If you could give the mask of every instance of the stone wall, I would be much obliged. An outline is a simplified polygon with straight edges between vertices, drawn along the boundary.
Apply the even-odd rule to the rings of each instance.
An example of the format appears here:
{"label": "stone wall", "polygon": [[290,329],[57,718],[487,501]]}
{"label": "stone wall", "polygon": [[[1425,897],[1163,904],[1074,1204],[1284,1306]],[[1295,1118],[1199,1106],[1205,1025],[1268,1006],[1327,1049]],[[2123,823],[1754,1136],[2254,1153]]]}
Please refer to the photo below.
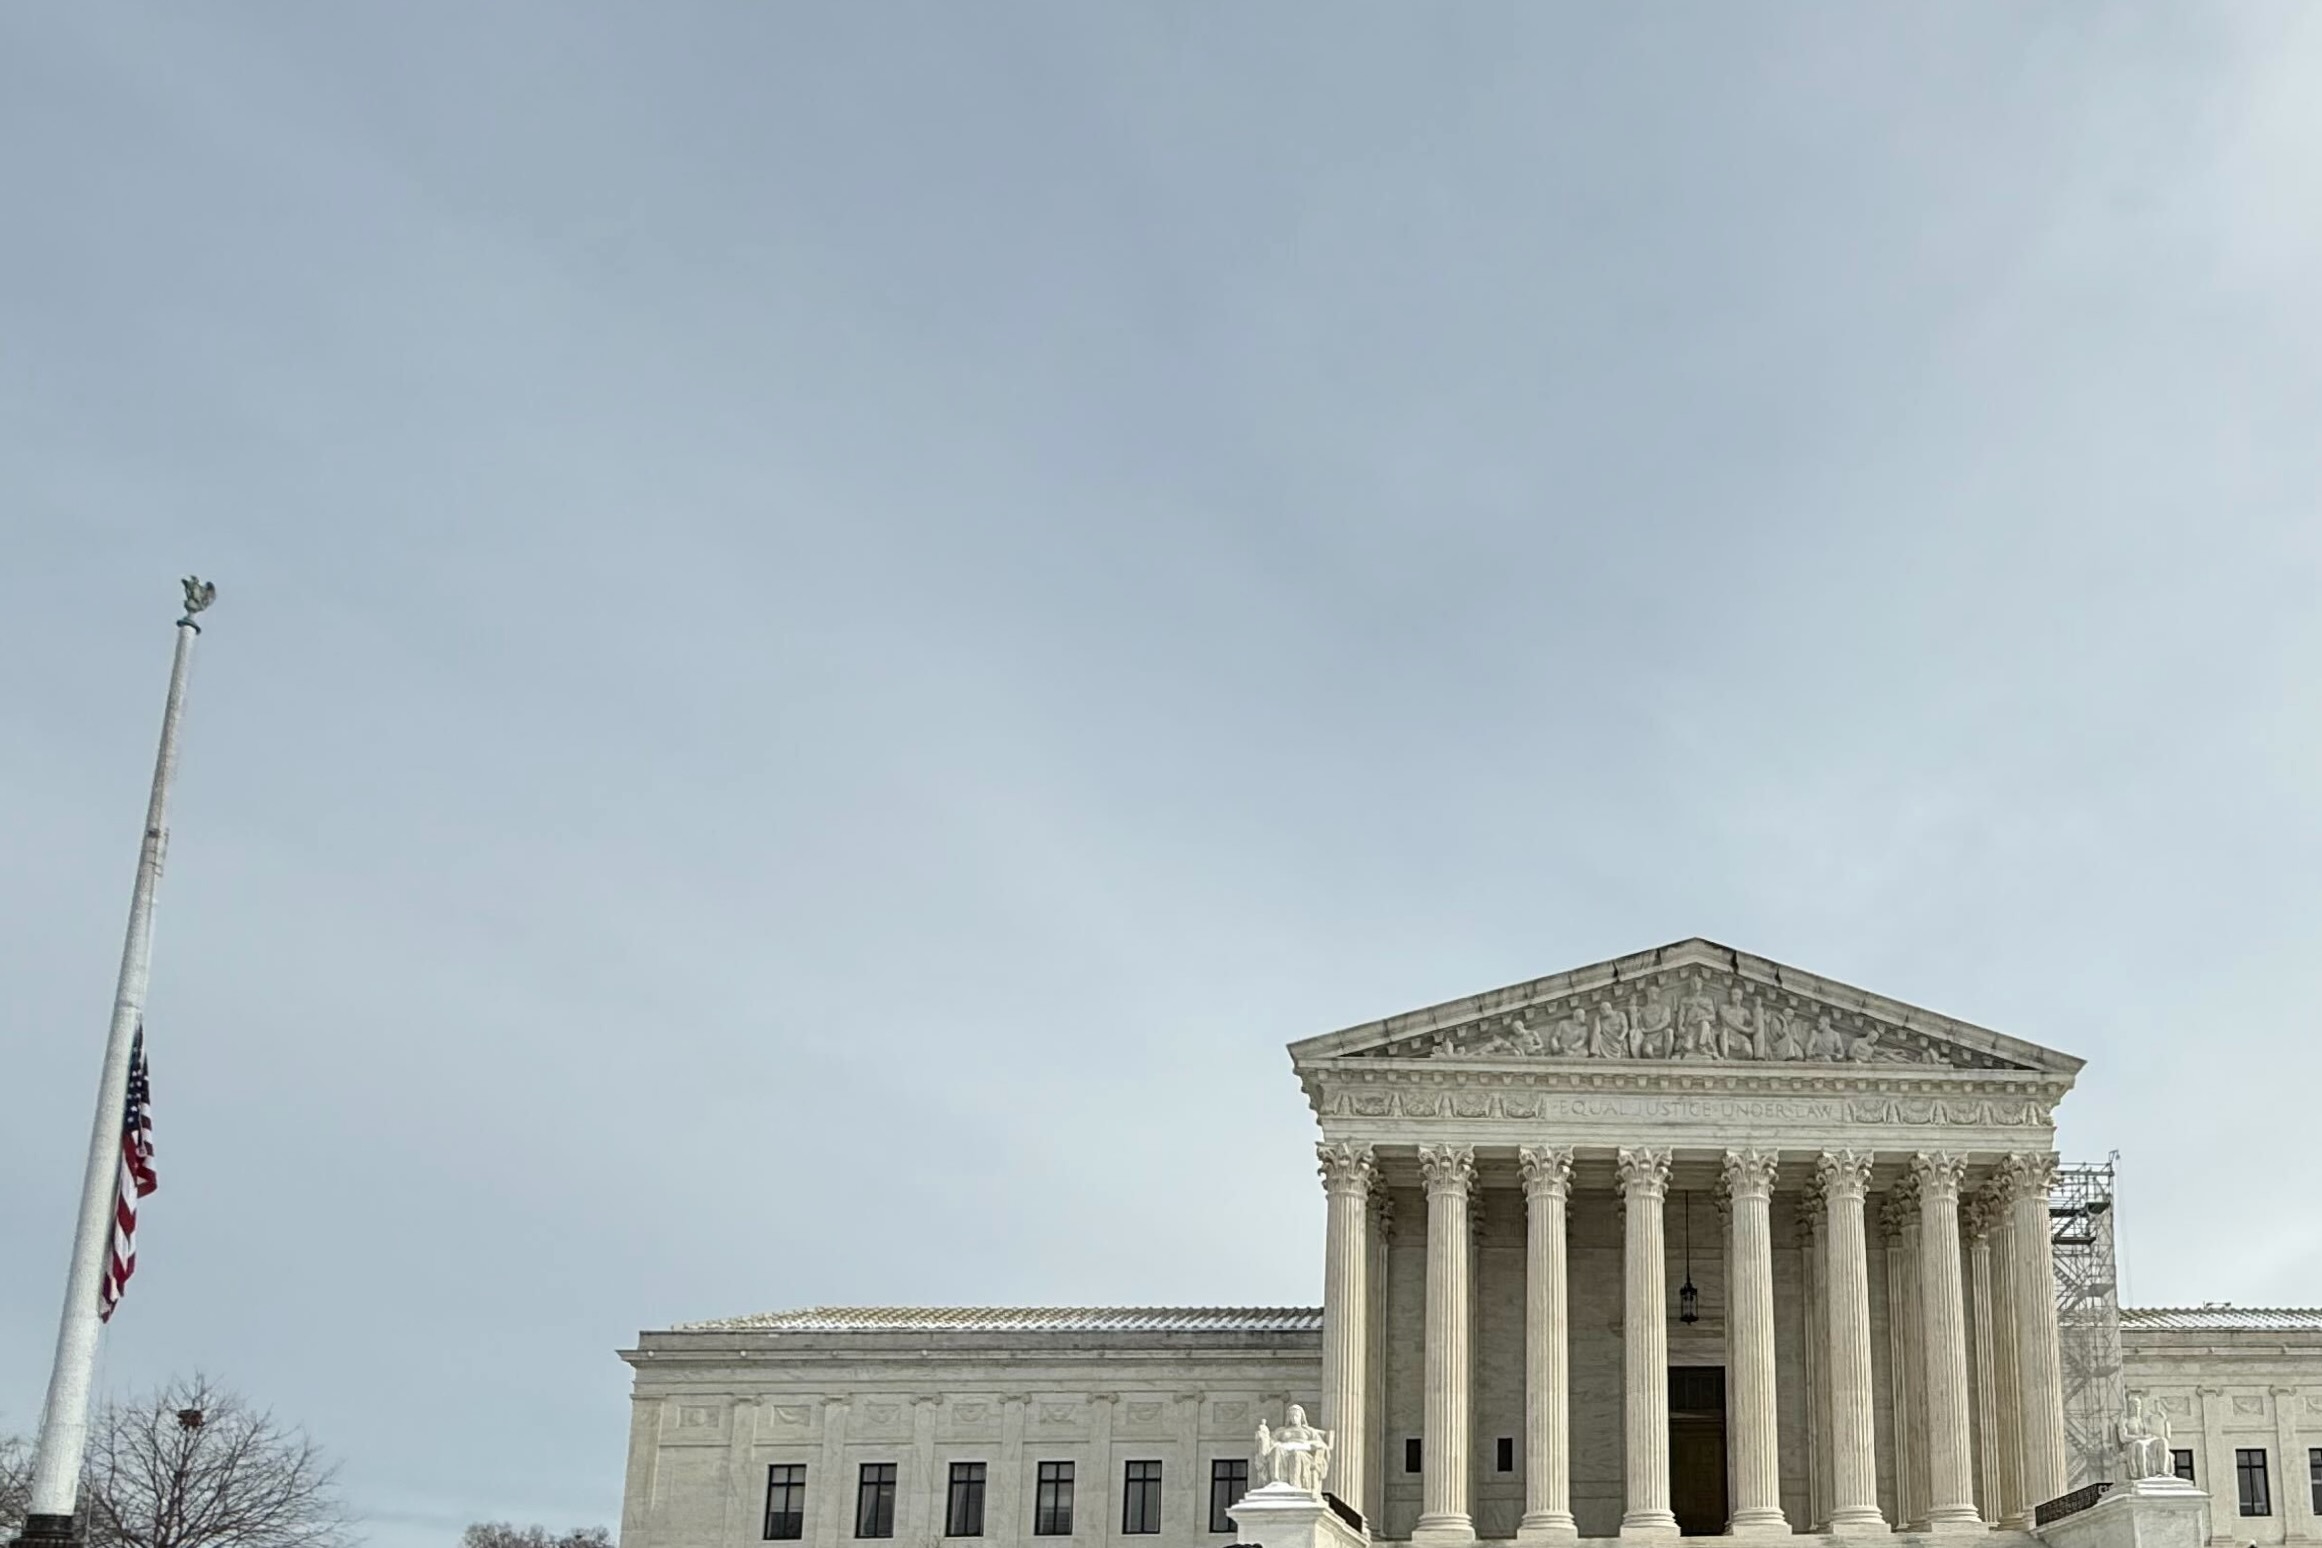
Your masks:
{"label": "stone wall", "polygon": [[[2124,1315],[2123,1345],[2125,1390],[2166,1405],[2173,1449],[2192,1451],[2196,1484],[2211,1496],[2210,1541],[2218,1545],[2322,1542],[2313,1505],[2313,1452],[2322,1446],[2322,1318],[2303,1313],[2306,1327],[2139,1326],[2139,1319],[2168,1315],[2180,1323],[2199,1322],[2199,1314],[2130,1313]],[[2240,1515],[2235,1452],[2246,1448],[2265,1453],[2271,1513],[2253,1518]],[[2222,1309],[2211,1320],[2220,1324],[2269,1316]]]}
{"label": "stone wall", "polygon": [[[803,1463],[806,1472],[805,1548],[852,1546],[857,1482],[864,1463],[893,1463],[898,1471],[894,1541],[923,1548],[940,1540],[950,1463],[975,1460],[987,1464],[984,1542],[1063,1548],[1208,1548],[1231,1539],[1209,1532],[1210,1462],[1250,1456],[1257,1423],[1280,1424],[1288,1402],[1316,1403],[1320,1341],[1316,1334],[916,1335],[848,1334],[771,1336],[651,1333],[627,1357],[636,1368],[622,1548],[740,1548],[761,1543],[769,1466]],[[1076,1464],[1072,1535],[1032,1538],[1036,1469],[1043,1460]],[[1162,1531],[1123,1539],[1120,1492],[1129,1461],[1162,1463]]]}

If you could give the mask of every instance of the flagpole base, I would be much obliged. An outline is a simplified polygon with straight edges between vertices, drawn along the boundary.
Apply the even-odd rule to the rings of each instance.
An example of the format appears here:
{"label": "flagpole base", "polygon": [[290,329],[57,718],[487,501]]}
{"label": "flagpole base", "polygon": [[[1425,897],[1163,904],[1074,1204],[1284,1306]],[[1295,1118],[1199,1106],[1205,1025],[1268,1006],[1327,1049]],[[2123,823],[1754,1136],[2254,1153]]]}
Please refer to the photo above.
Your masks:
{"label": "flagpole base", "polygon": [[15,1541],[18,1548],[81,1548],[83,1540],[78,1530],[77,1518],[73,1515],[29,1514],[25,1519],[19,1536]]}

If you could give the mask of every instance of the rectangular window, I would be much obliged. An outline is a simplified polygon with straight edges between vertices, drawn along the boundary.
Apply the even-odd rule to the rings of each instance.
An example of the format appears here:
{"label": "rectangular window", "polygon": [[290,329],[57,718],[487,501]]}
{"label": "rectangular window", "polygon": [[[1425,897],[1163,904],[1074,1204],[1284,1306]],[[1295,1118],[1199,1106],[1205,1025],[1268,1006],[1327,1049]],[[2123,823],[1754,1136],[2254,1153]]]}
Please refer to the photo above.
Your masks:
{"label": "rectangular window", "polygon": [[1161,1531],[1161,1490],[1162,1464],[1159,1460],[1141,1461],[1134,1460],[1125,1462],[1121,1532],[1125,1535],[1143,1535],[1156,1534]]}
{"label": "rectangular window", "polygon": [[2322,1516],[2322,1447],[2309,1450],[2309,1467],[2310,1495],[2316,1514]]}
{"label": "rectangular window", "polygon": [[1037,1536],[1070,1536],[1073,1531],[1073,1507],[1074,1463],[1067,1461],[1038,1463],[1033,1531]]}
{"label": "rectangular window", "polygon": [[1507,1473],[1514,1471],[1514,1441],[1512,1437],[1501,1437],[1496,1440],[1495,1457],[1496,1472]]}
{"label": "rectangular window", "polygon": [[2191,1483],[2196,1482],[2194,1466],[2194,1453],[2189,1449],[2173,1449],[2170,1453],[2173,1473],[2178,1479]]}
{"label": "rectangular window", "polygon": [[855,1529],[854,1536],[859,1539],[879,1539],[893,1537],[897,1465],[893,1463],[865,1463],[860,1467]]}
{"label": "rectangular window", "polygon": [[948,1537],[981,1537],[984,1533],[984,1516],[988,1465],[982,1462],[955,1462],[950,1463],[944,1535]]}
{"label": "rectangular window", "polygon": [[1227,1511],[1247,1493],[1249,1464],[1246,1459],[1213,1459],[1211,1474],[1209,1517],[1209,1531],[1213,1533],[1232,1534],[1238,1529]]}
{"label": "rectangular window", "polygon": [[2236,1464],[2238,1484],[2239,1514],[2244,1517],[2264,1517],[2272,1515],[2266,1453],[2263,1448],[2243,1448],[2236,1451]]}
{"label": "rectangular window", "polygon": [[797,1541],[803,1538],[806,1466],[802,1464],[777,1464],[769,1467],[763,1538],[769,1541]]}
{"label": "rectangular window", "polygon": [[1422,1440],[1416,1437],[1406,1439],[1404,1454],[1404,1469],[1407,1474],[1417,1474],[1423,1471],[1422,1450]]}

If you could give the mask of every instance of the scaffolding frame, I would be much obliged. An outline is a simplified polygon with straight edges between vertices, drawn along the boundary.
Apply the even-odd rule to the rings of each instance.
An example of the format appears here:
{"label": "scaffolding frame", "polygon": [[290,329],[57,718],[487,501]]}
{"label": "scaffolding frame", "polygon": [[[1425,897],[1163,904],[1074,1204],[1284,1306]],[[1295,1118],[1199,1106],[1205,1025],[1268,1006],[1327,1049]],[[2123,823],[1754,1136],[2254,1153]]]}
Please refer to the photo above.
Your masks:
{"label": "scaffolding frame", "polygon": [[2117,1479],[2117,1450],[2112,1441],[2113,1424],[2124,1409],[2123,1375],[2115,1230],[2116,1150],[2105,1162],[2059,1165],[2050,1190],[2049,1213],[2069,1488]]}

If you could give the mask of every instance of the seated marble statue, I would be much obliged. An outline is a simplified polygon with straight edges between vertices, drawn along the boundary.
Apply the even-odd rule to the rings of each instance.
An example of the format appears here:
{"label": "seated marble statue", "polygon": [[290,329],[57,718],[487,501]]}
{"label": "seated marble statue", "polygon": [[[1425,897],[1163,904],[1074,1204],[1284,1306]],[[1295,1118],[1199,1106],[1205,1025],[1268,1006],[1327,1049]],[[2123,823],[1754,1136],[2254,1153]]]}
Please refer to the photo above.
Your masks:
{"label": "seated marble statue", "polygon": [[2120,1448],[2125,1476],[2132,1481],[2145,1479],[2175,1477],[2169,1450],[2170,1426],[2166,1411],[2157,1407],[2148,1414],[2143,1397],[2131,1394],[2126,1401],[2126,1415],[2115,1424],[2115,1440]]}
{"label": "seated marble statue", "polygon": [[1261,1421],[1256,1431],[1257,1452],[1252,1465],[1253,1487],[1283,1484],[1319,1496],[1327,1477],[1333,1448],[1333,1434],[1308,1426],[1302,1406],[1293,1403],[1287,1410],[1285,1425],[1272,1431]]}

